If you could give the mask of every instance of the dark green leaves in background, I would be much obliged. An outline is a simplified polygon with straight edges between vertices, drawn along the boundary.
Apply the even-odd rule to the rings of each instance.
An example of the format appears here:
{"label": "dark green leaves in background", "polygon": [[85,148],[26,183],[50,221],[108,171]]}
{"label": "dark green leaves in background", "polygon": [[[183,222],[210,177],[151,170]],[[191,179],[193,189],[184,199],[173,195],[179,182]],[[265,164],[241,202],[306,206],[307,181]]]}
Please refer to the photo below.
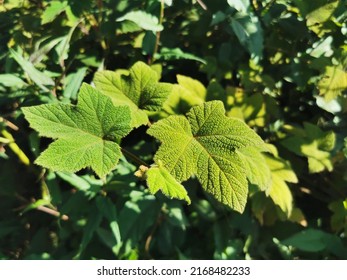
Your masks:
{"label": "dark green leaves in background", "polygon": [[[347,118],[347,55],[347,1],[305,1],[293,0],[271,1],[227,0],[223,1],[203,0],[206,10],[196,1],[185,0],[169,1],[150,0],[120,1],[111,0],[93,1],[28,1],[5,0],[0,7],[0,259],[306,259],[346,259],[347,209]],[[215,185],[214,176],[207,177],[214,163],[191,166],[171,163],[163,154],[168,142],[180,148],[185,142],[167,136],[171,131],[178,133],[181,126],[185,136],[191,130],[203,156],[212,149],[213,158],[227,155],[218,169],[226,171],[226,178],[238,174],[230,183],[232,189],[236,183],[244,192],[244,200],[226,197],[241,214],[220,203],[209,186]],[[212,147],[197,137],[200,117],[197,111],[207,108],[209,103],[224,108],[220,120],[227,116],[242,128],[237,135],[243,144],[248,134],[259,135],[263,140],[246,147],[236,147],[225,140]],[[105,147],[100,145],[93,149],[86,145],[91,138],[93,143],[108,143],[116,157],[106,158],[93,165],[88,162]],[[102,107],[115,112],[110,119],[102,117]],[[58,146],[67,139],[76,145]],[[223,200],[224,189],[220,188],[219,200]],[[51,168],[42,169],[35,161]],[[179,173],[189,169],[182,178]],[[71,123],[63,129],[61,123]],[[79,152],[87,146],[86,153]]]}

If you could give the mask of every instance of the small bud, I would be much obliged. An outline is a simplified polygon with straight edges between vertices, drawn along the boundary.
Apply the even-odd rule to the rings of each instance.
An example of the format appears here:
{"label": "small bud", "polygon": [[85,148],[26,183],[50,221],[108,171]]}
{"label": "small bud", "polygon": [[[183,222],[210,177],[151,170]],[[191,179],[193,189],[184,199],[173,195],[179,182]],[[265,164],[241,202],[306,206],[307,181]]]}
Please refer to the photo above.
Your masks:
{"label": "small bud", "polygon": [[149,168],[143,165],[140,165],[139,169],[134,173],[134,175],[142,180],[146,180],[147,178],[147,177],[146,173]]}

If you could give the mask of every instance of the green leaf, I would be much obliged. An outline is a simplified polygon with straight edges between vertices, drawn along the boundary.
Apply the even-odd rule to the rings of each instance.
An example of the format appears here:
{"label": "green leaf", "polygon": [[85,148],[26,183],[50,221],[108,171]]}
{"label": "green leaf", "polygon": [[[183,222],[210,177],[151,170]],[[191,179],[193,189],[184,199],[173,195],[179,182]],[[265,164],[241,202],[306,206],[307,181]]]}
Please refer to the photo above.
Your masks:
{"label": "green leaf", "polygon": [[160,160],[158,160],[158,166],[153,166],[146,172],[147,178],[147,182],[150,192],[154,194],[160,190],[167,196],[171,198],[175,198],[185,200],[190,204],[191,202],[186,190],[163,166]]}
{"label": "green leaf", "polygon": [[98,209],[93,205],[92,209],[89,213],[89,215],[87,219],[87,223],[83,229],[83,234],[79,249],[77,253],[74,257],[74,259],[76,259],[80,258],[82,254],[85,250],[88,244],[89,244],[93,237],[95,232],[98,228],[102,220],[102,216],[101,211],[97,211]]}
{"label": "green leaf", "polygon": [[177,75],[178,85],[175,85],[174,89],[169,97],[167,101],[164,105],[164,110],[179,113],[180,109],[176,110],[180,106],[182,110],[185,114],[192,106],[198,105],[202,105],[205,100],[206,96],[206,89],[202,83],[197,80],[191,78],[186,76],[181,75]]}
{"label": "green leaf", "polygon": [[213,14],[211,24],[209,25],[213,26],[218,24],[226,20],[227,16],[226,14],[220,11],[217,11],[217,12]]}
{"label": "green leaf", "polygon": [[236,238],[230,238],[230,234],[231,228],[230,223],[223,220],[219,220],[218,222],[214,223],[212,228],[213,230],[213,236],[215,245],[215,249],[213,259],[218,260],[236,260],[242,258],[244,246],[243,240]]}
{"label": "green leaf", "polygon": [[118,223],[118,219],[117,210],[114,204],[110,199],[106,197],[98,196],[96,199],[96,204],[98,209],[108,221],[109,223],[110,228],[115,239],[117,245],[120,246],[122,240],[121,239],[121,235]]}
{"label": "green leaf", "polygon": [[48,42],[43,44],[43,46],[42,47],[42,42],[46,42],[46,38],[41,39],[42,41],[41,43],[40,40],[36,51],[30,54],[30,59],[29,57],[30,62],[34,64],[34,65],[40,63],[53,48],[63,40],[65,36],[64,37],[60,37],[52,39]]}
{"label": "green leaf", "polygon": [[42,25],[53,21],[57,16],[65,10],[68,5],[68,2],[66,1],[60,2],[62,1],[51,1],[48,6],[45,10],[41,16],[41,23]]}
{"label": "green leaf", "polygon": [[145,234],[148,233],[149,228],[155,224],[159,214],[161,210],[162,205],[158,203],[152,195],[145,196],[141,193],[137,192],[136,197],[132,197],[131,200],[126,202],[123,208],[120,212],[118,222],[121,233],[121,237],[124,243],[123,250],[125,254],[128,254],[133,248],[137,246],[140,239],[142,239]]}
{"label": "green leaf", "polygon": [[78,91],[82,83],[87,71],[87,67],[82,67],[77,70],[77,72],[69,74],[64,81],[64,87],[63,96],[69,99],[71,99],[76,100]]}
{"label": "green leaf", "polygon": [[24,81],[15,75],[13,74],[0,74],[0,84],[5,86],[8,87],[13,87],[20,88],[26,85],[27,85]]}
{"label": "green leaf", "polygon": [[256,185],[263,191],[268,192],[270,189],[272,181],[271,178],[271,172],[269,167],[266,162],[264,157],[257,147],[250,146],[242,149],[236,150],[243,163],[245,167],[245,170],[247,174],[247,177],[250,183]]}
{"label": "green leaf", "polygon": [[290,245],[291,246],[295,247],[304,251],[313,252],[318,252],[323,250],[326,248],[326,244],[324,243],[324,239],[325,233],[321,231],[312,229],[302,231],[283,241],[282,243],[288,246]]}
{"label": "green leaf", "polygon": [[206,91],[207,93],[205,86],[200,82],[199,81],[186,76],[181,75],[177,75],[177,80],[179,85],[186,89],[189,93],[189,100],[192,105],[196,105],[201,104],[205,101],[206,95]]}
{"label": "green leaf", "polygon": [[335,232],[338,232],[342,230],[346,235],[347,231],[347,222],[346,224],[347,218],[347,199],[343,200],[344,199],[340,199],[338,200],[333,202],[329,204],[329,209],[333,214],[330,221],[331,227]]}
{"label": "green leaf", "polygon": [[197,80],[191,78],[186,76],[181,75],[177,75],[178,85],[174,85],[170,95],[166,101],[163,106],[163,110],[162,111],[168,115],[178,114],[183,114],[187,113],[189,109],[193,106],[202,104],[205,100],[207,91],[203,84]]}
{"label": "green leaf", "polygon": [[156,35],[155,33],[151,31],[147,31],[144,36],[142,42],[142,49],[143,53],[147,55],[151,55],[152,56],[155,49],[156,41]]}
{"label": "green leaf", "polygon": [[36,163],[47,168],[57,171],[75,172],[86,167],[90,167],[95,171],[98,176],[103,177],[111,171],[116,166],[121,154],[119,143],[120,139],[129,133],[131,129],[130,124],[130,112],[128,107],[124,106],[115,107],[109,98],[101,94],[95,89],[87,84],[83,84],[79,94],[79,98],[77,106],[60,103],[28,107],[22,109],[32,128],[38,131],[41,136],[49,137],[57,140],[50,145],[37,159]]}
{"label": "green leaf", "polygon": [[148,117],[145,111],[155,112],[161,109],[172,89],[172,85],[167,83],[162,83],[158,82],[159,78],[156,72],[147,65],[142,62],[137,62],[131,67],[128,75],[120,72],[105,71],[97,72],[94,79],[95,86],[106,95],[110,97],[115,105],[128,105],[131,111],[132,121],[132,126],[136,127],[148,123]]}
{"label": "green leaf", "polygon": [[171,116],[156,123],[149,128],[148,133],[160,140],[162,144],[157,152],[155,156],[155,162],[162,161],[166,169],[180,182],[188,179],[191,175],[196,174],[203,188],[221,202],[240,212],[244,210],[248,193],[247,174],[244,168],[240,163],[242,161],[236,150],[250,146],[258,147],[259,151],[264,148],[264,144],[260,137],[244,123],[240,120],[226,117],[224,107],[222,101],[211,101],[194,107],[189,111],[186,118],[183,116]]}
{"label": "green leaf", "polygon": [[219,82],[214,79],[212,79],[208,85],[207,89],[206,90],[206,101],[218,100],[222,101],[226,106],[227,103],[227,96],[226,92],[224,88]]}
{"label": "green leaf", "polygon": [[326,250],[341,258],[346,258],[347,254],[347,251],[344,246],[341,239],[338,237],[320,230],[314,229],[308,229],[297,233],[287,239],[282,241],[282,244],[289,246],[292,246],[306,252],[320,252]]}
{"label": "green leaf", "polygon": [[316,58],[318,58],[322,56],[329,57],[334,54],[332,47],[333,37],[331,36],[326,36],[328,37],[323,37],[323,38],[316,42],[312,45],[312,48],[307,49],[307,53]]}
{"label": "green leaf", "polygon": [[142,11],[132,11],[130,12],[129,12],[123,16],[118,18],[117,21],[120,22],[127,20],[133,22],[143,29],[155,32],[159,32],[163,30],[163,27],[159,22],[158,18],[146,12]]}
{"label": "green leaf", "polygon": [[197,61],[201,63],[206,64],[206,60],[205,60],[194,55],[190,53],[183,52],[180,48],[175,48],[171,49],[163,47],[160,51],[160,53],[155,57],[158,59],[162,59],[167,61],[172,60],[178,60],[182,59],[191,60]]}
{"label": "green leaf", "polygon": [[344,199],[340,199],[329,204],[329,209],[333,214],[331,217],[331,221],[330,221],[332,229],[336,232],[338,232],[342,230],[346,235],[347,233],[347,222],[346,224],[347,218],[347,199],[343,200]]}
{"label": "green leaf", "polygon": [[55,48],[59,58],[59,62],[62,68],[64,68],[64,61],[68,58],[68,54],[70,47],[70,42],[73,34],[78,25],[81,23],[81,19],[80,21],[76,22],[70,29],[68,34],[66,36],[62,37],[62,39],[59,43]]}
{"label": "green leaf", "polygon": [[304,130],[293,130],[294,136],[291,136],[281,141],[281,144],[288,149],[298,155],[307,157],[309,169],[310,173],[316,173],[320,172],[324,170],[332,171],[333,165],[331,160],[330,151],[334,148],[335,144],[335,135],[332,131],[328,132],[322,131],[319,127],[309,123],[304,123]]}
{"label": "green leaf", "polygon": [[326,67],[326,71],[323,77],[319,82],[317,86],[321,95],[324,96],[324,97],[326,101],[330,101],[334,99],[338,96],[342,94],[343,91],[347,90],[347,72],[343,69],[341,65],[337,65],[339,66],[330,66]]}
{"label": "green leaf", "polygon": [[33,82],[42,89],[46,91],[48,91],[48,89],[44,86],[54,86],[54,81],[49,77],[44,74],[35,68],[35,67],[32,63],[25,59],[18,53],[12,49],[10,49],[10,52],[13,57],[21,67],[28,75]]}
{"label": "green leaf", "polygon": [[245,121],[248,125],[253,126],[263,127],[265,124],[266,118],[265,120],[266,114],[266,105],[264,98],[262,94],[254,94],[250,96],[247,95],[244,90],[240,89],[241,88],[227,87],[227,93],[228,95],[225,102],[229,108],[231,109],[227,111],[227,115],[231,117],[236,117],[241,119]]}
{"label": "green leaf", "polygon": [[100,191],[102,187],[103,184],[101,180],[97,180],[96,178],[91,179],[91,176],[87,175],[81,176],[79,176],[73,173],[67,172],[56,172],[57,177],[58,176],[63,180],[67,182],[78,190],[84,193],[86,197],[91,198],[95,197]]}
{"label": "green leaf", "polygon": [[[295,5],[299,8],[301,15],[306,19],[307,27],[314,32],[321,38],[325,33],[330,31],[325,29],[323,24],[332,18],[335,11],[339,5],[341,1],[335,0],[325,1],[327,0],[306,1],[298,0],[294,0]],[[341,7],[342,9],[342,3]]]}
{"label": "green leaf", "polygon": [[307,25],[309,28],[314,26],[325,22],[331,18],[335,10],[339,4],[339,1],[330,1],[330,3],[326,3],[326,1],[319,1],[324,3],[324,5],[323,5],[312,11],[311,11],[306,15]]}
{"label": "green leaf", "polygon": [[293,205],[293,197],[291,192],[286,182],[297,183],[298,181],[296,175],[292,170],[290,164],[284,160],[278,157],[274,157],[269,155],[266,156],[266,161],[271,170],[272,182],[269,194],[275,204],[279,206],[282,211],[289,217],[292,211]]}
{"label": "green leaf", "polygon": [[241,13],[237,13],[234,17],[231,18],[231,27],[237,37],[242,45],[246,47],[248,51],[253,57],[258,58],[262,58],[263,46],[263,31],[257,17]]}
{"label": "green leaf", "polygon": [[236,9],[237,11],[246,13],[248,11],[249,7],[249,1],[247,0],[228,0],[227,2],[229,5],[230,6]]}
{"label": "green leaf", "polygon": [[330,113],[334,114],[334,115],[342,111],[344,104],[347,100],[346,98],[339,98],[339,97],[330,101],[326,101],[326,100],[324,97],[320,96],[316,96],[316,102],[317,106],[321,108]]}

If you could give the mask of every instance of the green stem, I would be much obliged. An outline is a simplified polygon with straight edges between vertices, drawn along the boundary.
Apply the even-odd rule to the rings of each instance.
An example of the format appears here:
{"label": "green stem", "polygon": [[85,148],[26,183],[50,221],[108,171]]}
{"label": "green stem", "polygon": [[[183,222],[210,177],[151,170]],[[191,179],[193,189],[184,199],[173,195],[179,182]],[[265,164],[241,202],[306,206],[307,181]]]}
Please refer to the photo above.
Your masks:
{"label": "green stem", "polygon": [[15,141],[12,135],[4,129],[0,132],[9,142],[8,145],[11,150],[16,154],[22,163],[28,166],[30,165],[30,161],[26,155],[15,142]]}
{"label": "green stem", "polygon": [[[152,56],[149,61],[149,64],[151,64],[153,63],[155,54],[159,51],[158,50],[160,42],[160,36],[161,32],[159,30],[156,34],[156,40]],[[161,0],[160,13],[159,20],[159,24],[162,25],[164,17],[164,11],[165,5],[164,0]]]}
{"label": "green stem", "polygon": [[127,150],[123,148],[121,148],[121,150],[123,154],[134,162],[135,162],[140,165],[143,165],[149,167],[149,165],[138,157],[132,153]]}

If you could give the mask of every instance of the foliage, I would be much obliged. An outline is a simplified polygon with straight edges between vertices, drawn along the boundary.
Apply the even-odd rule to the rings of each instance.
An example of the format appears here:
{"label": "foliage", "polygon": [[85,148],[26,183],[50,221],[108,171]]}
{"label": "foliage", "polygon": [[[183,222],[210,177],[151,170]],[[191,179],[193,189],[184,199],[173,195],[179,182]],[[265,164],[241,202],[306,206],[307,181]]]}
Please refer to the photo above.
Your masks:
{"label": "foliage", "polygon": [[111,100],[96,91],[93,87],[83,84],[80,92],[77,106],[59,103],[29,107],[24,107],[22,110],[31,127],[39,131],[39,135],[52,138],[59,138],[53,143],[38,157],[35,163],[50,169],[57,171],[75,172],[89,166],[95,171],[98,176],[103,177],[115,168],[121,155],[120,147],[118,143],[123,137],[129,133],[131,129],[130,122],[130,111],[129,107],[123,106],[113,106]]}
{"label": "foliage", "polygon": [[259,153],[264,144],[260,138],[240,120],[226,117],[222,102],[218,101],[212,101],[193,107],[187,114],[187,118],[180,116],[171,116],[154,124],[149,128],[148,133],[153,136],[162,141],[162,145],[156,154],[153,160],[162,162],[178,181],[186,181],[191,175],[195,174],[204,189],[223,203],[238,211],[243,212],[245,205],[248,191],[247,174],[251,172],[239,163],[243,161],[238,155],[243,148],[253,147],[255,154]]}
{"label": "foliage", "polygon": [[346,1],[250,0],[201,1],[121,0],[78,1],[74,0],[34,1],[4,0],[0,7],[0,66],[0,259],[318,259],[347,259],[347,175],[346,117],[347,109],[347,25]]}
{"label": "foliage", "polygon": [[158,83],[158,74],[148,66],[141,62],[138,62],[131,67],[128,75],[122,74],[118,72],[105,71],[97,72],[93,81],[98,89],[111,98],[115,105],[127,105],[131,111],[131,122],[134,127],[149,123],[148,117],[145,111],[155,112],[160,110],[168,95],[170,94],[172,86],[167,83]]}

